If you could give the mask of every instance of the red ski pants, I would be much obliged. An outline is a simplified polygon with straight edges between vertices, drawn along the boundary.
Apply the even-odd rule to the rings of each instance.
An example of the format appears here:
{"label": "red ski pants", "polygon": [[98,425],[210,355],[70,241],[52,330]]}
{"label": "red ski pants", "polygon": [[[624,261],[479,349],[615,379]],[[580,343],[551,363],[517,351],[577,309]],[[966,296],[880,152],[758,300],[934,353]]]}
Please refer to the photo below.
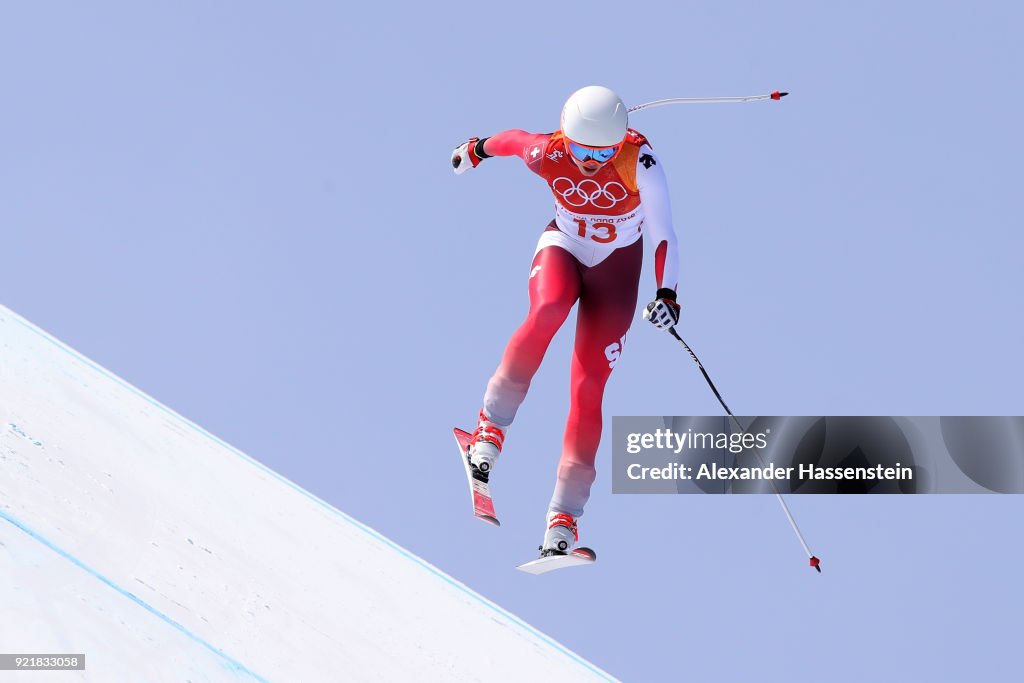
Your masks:
{"label": "red ski pants", "polygon": [[485,412],[498,424],[511,424],[552,339],[567,317],[573,305],[579,302],[570,379],[570,405],[555,488],[550,510],[581,516],[596,474],[595,459],[602,431],[602,404],[605,385],[622,351],[625,336],[635,313],[643,250],[641,239],[628,246],[617,249],[597,265],[587,267],[560,246],[546,246],[536,253],[529,282],[530,309],[525,320],[510,338],[499,366],[488,385],[484,401]]}

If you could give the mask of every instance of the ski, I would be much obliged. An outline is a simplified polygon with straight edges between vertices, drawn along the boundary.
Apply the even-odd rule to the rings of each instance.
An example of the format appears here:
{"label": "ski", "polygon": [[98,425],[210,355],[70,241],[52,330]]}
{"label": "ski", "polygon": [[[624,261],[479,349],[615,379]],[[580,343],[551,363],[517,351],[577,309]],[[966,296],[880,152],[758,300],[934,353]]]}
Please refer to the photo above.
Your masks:
{"label": "ski", "polygon": [[489,489],[488,481],[474,477],[470,463],[469,450],[472,438],[470,433],[458,428],[454,428],[454,433],[460,452],[461,459],[467,476],[472,502],[474,515],[478,518],[495,526],[500,526],[499,520],[497,519]]}
{"label": "ski", "polygon": [[516,569],[531,574],[538,575],[558,569],[574,566],[592,564],[596,561],[596,552],[586,547],[579,547],[572,550],[569,554],[559,555],[550,555],[519,565]]}

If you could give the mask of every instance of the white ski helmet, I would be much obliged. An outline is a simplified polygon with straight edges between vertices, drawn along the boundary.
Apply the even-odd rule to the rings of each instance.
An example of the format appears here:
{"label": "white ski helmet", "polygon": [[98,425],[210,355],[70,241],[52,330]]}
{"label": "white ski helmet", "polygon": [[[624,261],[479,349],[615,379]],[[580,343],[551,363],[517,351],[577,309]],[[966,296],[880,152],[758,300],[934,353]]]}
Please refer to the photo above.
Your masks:
{"label": "white ski helmet", "polygon": [[607,147],[620,144],[626,135],[628,124],[627,107],[616,93],[606,87],[593,85],[581,88],[572,94],[565,103],[561,116],[561,131],[570,140],[579,144],[591,147]]}

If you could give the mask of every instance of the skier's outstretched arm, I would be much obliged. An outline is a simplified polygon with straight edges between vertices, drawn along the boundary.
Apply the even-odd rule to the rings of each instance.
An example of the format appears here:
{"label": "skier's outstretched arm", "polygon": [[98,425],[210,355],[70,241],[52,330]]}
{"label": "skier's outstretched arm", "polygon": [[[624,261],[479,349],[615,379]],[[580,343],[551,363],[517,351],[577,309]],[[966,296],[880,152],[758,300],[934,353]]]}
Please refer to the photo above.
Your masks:
{"label": "skier's outstretched arm", "polygon": [[531,160],[529,156],[532,151],[543,148],[544,144],[550,136],[549,134],[534,134],[519,130],[508,130],[486,138],[471,138],[453,151],[451,158],[453,169],[456,174],[460,174],[472,168],[476,168],[484,158],[496,156],[519,156],[527,164]]}
{"label": "skier's outstretched arm", "polygon": [[637,182],[645,214],[645,226],[655,246],[655,272],[657,283],[655,299],[645,309],[643,317],[660,329],[666,329],[675,325],[679,319],[680,306],[676,302],[676,290],[678,286],[679,264],[678,244],[672,221],[670,200],[667,180],[660,161],[647,144],[641,148],[637,166]]}

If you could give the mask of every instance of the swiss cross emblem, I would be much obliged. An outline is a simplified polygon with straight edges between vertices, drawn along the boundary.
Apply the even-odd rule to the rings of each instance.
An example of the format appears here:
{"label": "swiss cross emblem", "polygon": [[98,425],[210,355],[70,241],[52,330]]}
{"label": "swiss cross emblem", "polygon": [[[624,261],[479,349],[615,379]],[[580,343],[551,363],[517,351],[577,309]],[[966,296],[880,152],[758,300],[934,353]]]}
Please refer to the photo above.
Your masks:
{"label": "swiss cross emblem", "polygon": [[539,146],[535,146],[530,150],[529,154],[532,159],[536,159],[541,153],[541,150]]}

